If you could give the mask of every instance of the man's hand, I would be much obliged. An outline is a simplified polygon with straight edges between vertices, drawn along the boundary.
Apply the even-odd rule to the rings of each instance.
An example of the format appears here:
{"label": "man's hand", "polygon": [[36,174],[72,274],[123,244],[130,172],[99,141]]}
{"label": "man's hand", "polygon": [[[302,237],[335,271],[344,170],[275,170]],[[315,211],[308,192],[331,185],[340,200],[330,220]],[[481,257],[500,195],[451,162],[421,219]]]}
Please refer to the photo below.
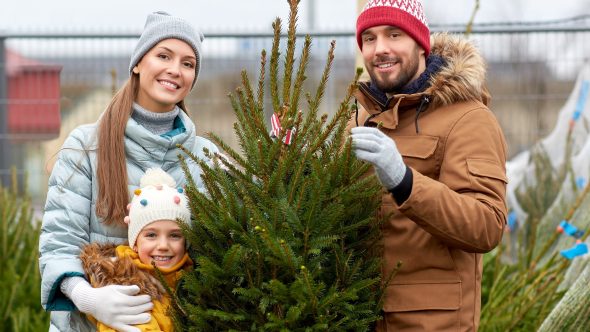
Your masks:
{"label": "man's hand", "polygon": [[119,331],[130,332],[141,332],[138,328],[131,326],[149,322],[151,318],[149,311],[153,308],[153,304],[149,295],[136,295],[139,291],[139,287],[135,285],[130,286],[112,285],[98,288],[94,288],[85,280],[76,284],[71,293],[70,298],[81,312],[89,314],[106,325]]}
{"label": "man's hand", "polygon": [[370,127],[356,127],[351,129],[352,145],[353,150],[357,158],[373,164],[377,175],[381,183],[386,189],[391,190],[401,183],[406,171],[406,167],[394,141],[378,129]]}

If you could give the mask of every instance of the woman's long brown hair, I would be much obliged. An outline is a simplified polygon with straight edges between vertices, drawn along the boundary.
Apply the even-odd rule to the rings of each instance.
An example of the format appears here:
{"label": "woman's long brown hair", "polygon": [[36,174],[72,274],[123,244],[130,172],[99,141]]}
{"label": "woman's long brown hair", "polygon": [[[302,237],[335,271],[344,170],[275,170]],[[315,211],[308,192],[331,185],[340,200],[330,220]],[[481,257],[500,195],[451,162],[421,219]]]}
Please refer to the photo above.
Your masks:
{"label": "woman's long brown hair", "polygon": [[[120,90],[116,93],[99,121],[98,134],[97,170],[98,196],[96,206],[96,216],[103,218],[106,225],[117,224],[126,226],[123,220],[126,215],[126,207],[129,201],[128,182],[124,139],[125,129],[133,108],[133,103],[136,98],[139,86],[139,76],[134,73]],[[187,115],[184,99],[177,104]]]}

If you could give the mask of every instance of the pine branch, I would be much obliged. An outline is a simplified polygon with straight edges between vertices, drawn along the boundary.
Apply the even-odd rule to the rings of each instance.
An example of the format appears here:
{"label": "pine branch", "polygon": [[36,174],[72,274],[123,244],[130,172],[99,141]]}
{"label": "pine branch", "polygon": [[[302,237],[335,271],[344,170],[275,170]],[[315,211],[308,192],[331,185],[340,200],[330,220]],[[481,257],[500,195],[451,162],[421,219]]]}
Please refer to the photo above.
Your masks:
{"label": "pine branch", "polygon": [[480,6],[480,0],[475,0],[475,5],[470,18],[466,27],[465,35],[467,38],[471,34],[473,26],[475,19],[476,14],[479,10]]}
{"label": "pine branch", "polygon": [[321,78],[314,98],[310,107],[312,109],[317,109],[323,97],[329,76],[332,66],[334,58],[334,53],[336,41],[332,40],[330,44],[330,48],[329,48],[327,61]]}
{"label": "pine branch", "polygon": [[[349,84],[348,90],[343,102],[341,104],[339,109],[336,114],[332,119],[326,126],[324,130],[318,136],[312,144],[312,150],[317,149],[323,142],[327,141],[335,127],[336,127],[343,117],[347,117],[348,113],[348,105],[355,89],[356,89],[356,83]],[[323,116],[321,121],[325,121],[327,117]],[[358,80],[357,76],[354,80]]]}
{"label": "pine branch", "polygon": [[260,70],[258,83],[257,98],[257,105],[258,109],[263,110],[264,106],[264,85],[265,79],[266,57],[266,52],[264,49],[261,51]]}
{"label": "pine branch", "polygon": [[272,46],[271,56],[270,63],[270,89],[273,107],[273,112],[278,113],[281,108],[281,103],[279,98],[278,77],[278,63],[280,54],[279,50],[280,44],[281,24],[281,20],[277,18],[272,25],[274,32],[274,36]]}
{"label": "pine branch", "polygon": [[[290,97],[292,81],[292,75],[294,64],[294,57],[296,41],[296,24],[298,17],[297,13],[299,0],[289,0],[290,9],[289,18],[288,34],[286,54],[285,64],[284,68],[283,91],[283,100],[285,103],[291,99]],[[292,108],[294,106],[291,104]]]}
{"label": "pine branch", "polygon": [[294,87],[290,105],[291,105],[291,115],[298,110],[299,104],[300,94],[302,91],[303,82],[304,82],[306,78],[305,73],[309,59],[309,55],[311,46],[311,37],[308,35],[306,35],[304,45],[302,51]]}
{"label": "pine branch", "polygon": [[251,121],[257,114],[257,104],[255,100],[252,88],[250,84],[246,70],[242,70],[241,74],[244,97],[243,95],[245,105],[245,109],[250,110],[247,114]]}
{"label": "pine branch", "polygon": [[319,105],[325,91],[331,68],[334,58],[335,40],[332,40],[329,51],[328,52],[327,61],[324,67],[323,73],[317,88],[315,96],[313,101],[308,93],[306,97],[308,104],[309,110],[309,114],[305,123],[304,123],[302,131],[299,135],[306,136],[308,130],[315,132],[319,130],[321,124],[312,125],[317,116]]}

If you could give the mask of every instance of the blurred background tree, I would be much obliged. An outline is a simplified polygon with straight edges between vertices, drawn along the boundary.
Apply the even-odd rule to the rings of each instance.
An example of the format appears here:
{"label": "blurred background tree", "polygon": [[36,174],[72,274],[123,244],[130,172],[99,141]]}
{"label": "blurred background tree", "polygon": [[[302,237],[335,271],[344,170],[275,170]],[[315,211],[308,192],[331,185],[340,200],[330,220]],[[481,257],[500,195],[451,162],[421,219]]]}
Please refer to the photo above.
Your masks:
{"label": "blurred background tree", "polygon": [[0,319],[1,331],[14,332],[28,332],[47,331],[49,327],[49,315],[41,308],[40,289],[40,276],[38,268],[38,245],[40,230],[40,221],[34,218],[29,198],[26,193],[19,193],[15,172],[13,172],[14,185],[11,189],[0,186]]}

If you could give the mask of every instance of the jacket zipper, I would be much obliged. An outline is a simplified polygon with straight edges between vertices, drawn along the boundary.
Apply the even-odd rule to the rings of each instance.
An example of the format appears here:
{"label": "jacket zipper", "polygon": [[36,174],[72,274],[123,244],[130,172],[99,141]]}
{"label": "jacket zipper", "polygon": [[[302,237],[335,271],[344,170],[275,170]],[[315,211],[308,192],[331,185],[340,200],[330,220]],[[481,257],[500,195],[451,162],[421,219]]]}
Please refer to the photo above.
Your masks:
{"label": "jacket zipper", "polygon": [[423,95],[421,98],[420,103],[416,110],[415,123],[416,134],[420,134],[419,133],[418,119],[421,112],[425,111],[428,106],[428,105],[430,102],[430,97],[427,95]]}

